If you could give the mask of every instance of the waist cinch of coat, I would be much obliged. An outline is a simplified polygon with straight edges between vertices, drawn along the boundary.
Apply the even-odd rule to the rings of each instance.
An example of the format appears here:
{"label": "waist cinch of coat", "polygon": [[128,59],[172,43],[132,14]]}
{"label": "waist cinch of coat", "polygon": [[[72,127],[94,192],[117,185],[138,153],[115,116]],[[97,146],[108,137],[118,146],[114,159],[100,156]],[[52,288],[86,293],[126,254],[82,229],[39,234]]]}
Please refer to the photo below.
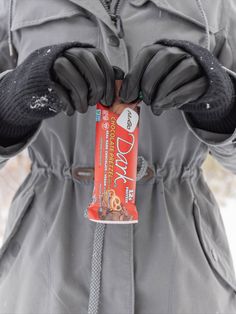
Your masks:
{"label": "waist cinch of coat", "polygon": [[[88,309],[88,314],[98,314],[99,306],[101,279],[102,267],[103,245],[104,241],[105,231],[106,224],[96,223],[95,234],[94,232],[93,249],[91,265],[91,274],[90,289]],[[210,38],[209,25],[206,14],[203,7],[201,0],[193,0],[195,1],[203,19],[205,27],[205,48],[209,50],[210,48]],[[12,40],[12,32],[11,30],[12,24],[13,8],[14,0],[9,0],[8,25],[8,39],[9,53],[12,58],[14,56],[14,52]],[[141,179],[145,175],[147,168],[147,161],[141,156],[139,156],[139,162],[142,163],[139,171],[137,177],[137,181]],[[133,312],[129,314],[134,314]]]}

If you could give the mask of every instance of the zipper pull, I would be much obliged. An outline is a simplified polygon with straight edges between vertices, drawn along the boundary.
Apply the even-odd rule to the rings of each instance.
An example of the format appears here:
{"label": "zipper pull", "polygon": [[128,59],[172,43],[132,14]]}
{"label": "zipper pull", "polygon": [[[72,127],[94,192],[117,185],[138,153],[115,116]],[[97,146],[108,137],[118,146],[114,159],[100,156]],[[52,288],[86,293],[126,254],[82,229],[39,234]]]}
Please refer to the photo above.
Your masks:
{"label": "zipper pull", "polygon": [[123,38],[124,36],[123,24],[121,19],[120,15],[112,14],[110,16],[112,21],[117,29],[118,31],[118,36],[119,38]]}
{"label": "zipper pull", "polygon": [[123,38],[124,36],[124,32],[122,20],[120,16],[118,14],[117,16],[117,20],[116,25],[118,32],[118,34],[119,38]]}

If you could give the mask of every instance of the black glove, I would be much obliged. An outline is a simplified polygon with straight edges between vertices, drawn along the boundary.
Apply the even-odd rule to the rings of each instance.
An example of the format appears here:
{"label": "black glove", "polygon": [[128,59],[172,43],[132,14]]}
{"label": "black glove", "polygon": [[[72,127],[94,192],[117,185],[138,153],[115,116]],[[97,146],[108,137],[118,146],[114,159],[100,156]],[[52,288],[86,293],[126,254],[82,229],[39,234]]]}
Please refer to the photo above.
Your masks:
{"label": "black glove", "polygon": [[76,48],[78,47],[65,50],[62,55],[55,62],[53,68],[53,79],[59,84],[56,84],[56,89],[57,93],[66,105],[66,109],[65,110],[68,115],[72,115],[76,109],[79,113],[84,113],[88,110],[88,106],[92,106],[99,102],[100,102],[107,106],[111,106],[114,98],[114,86],[115,82],[114,71],[107,58],[100,49],[92,48]]}
{"label": "black glove", "polygon": [[20,140],[32,134],[43,119],[50,118],[62,111],[70,115],[76,110],[82,113],[87,111],[88,105],[95,105],[96,102],[101,100],[108,106],[112,104],[114,93],[114,73],[112,68],[105,56],[99,50],[88,44],[72,42],[40,48],[29,55],[24,62],[14,70],[3,77],[0,82],[0,145],[5,146],[16,143]]}
{"label": "black glove", "polygon": [[232,120],[232,111],[236,112],[233,100],[234,86],[229,76],[221,66],[216,58],[206,49],[190,42],[177,40],[167,40],[163,39],[152,45],[144,47],[139,53],[131,70],[127,75],[123,82],[120,94],[122,101],[127,102],[131,102],[137,98],[141,90],[144,102],[151,107],[154,114],[159,115],[165,110],[173,108],[184,110],[189,116],[195,126],[211,131],[227,133],[231,133],[234,129],[236,125],[236,121]]}

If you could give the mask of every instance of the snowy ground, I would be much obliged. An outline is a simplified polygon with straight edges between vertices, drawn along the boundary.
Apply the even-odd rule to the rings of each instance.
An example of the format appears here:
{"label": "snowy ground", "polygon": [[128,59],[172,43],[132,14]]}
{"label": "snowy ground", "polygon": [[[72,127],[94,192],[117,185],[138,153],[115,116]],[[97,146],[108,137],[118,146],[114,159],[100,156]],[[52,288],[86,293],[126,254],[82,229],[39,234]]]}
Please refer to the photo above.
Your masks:
{"label": "snowy ground", "polygon": [[[229,243],[234,261],[235,269],[236,271],[236,192],[236,175],[234,175],[224,169],[214,160],[209,156],[204,164],[204,171],[205,177],[219,204],[228,237]],[[16,190],[29,172],[30,164],[26,150],[14,158],[11,159],[4,168],[0,170],[0,246],[1,246],[3,234],[8,213],[8,209],[12,198]]]}

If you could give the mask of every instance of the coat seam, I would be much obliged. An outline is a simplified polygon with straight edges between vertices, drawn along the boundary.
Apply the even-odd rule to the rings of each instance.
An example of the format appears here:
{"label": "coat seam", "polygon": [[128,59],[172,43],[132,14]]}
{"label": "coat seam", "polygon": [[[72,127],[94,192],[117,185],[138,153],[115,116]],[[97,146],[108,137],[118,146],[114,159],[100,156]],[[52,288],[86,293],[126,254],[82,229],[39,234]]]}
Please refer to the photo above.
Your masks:
{"label": "coat seam", "polygon": [[133,230],[133,226],[131,223],[130,230],[130,247],[129,251],[130,269],[130,288],[129,297],[130,303],[129,301],[130,306],[130,310],[129,308],[130,314],[134,314],[134,275],[133,270],[134,272],[134,260],[133,256],[134,242]]}
{"label": "coat seam", "polygon": [[[169,285],[168,302],[168,312],[166,313],[170,314],[174,314],[173,311],[173,303],[169,300],[173,300],[173,298],[172,297],[174,293],[173,286],[171,285]],[[173,278],[173,273],[175,268],[176,262],[177,249],[177,245],[175,243],[175,250],[173,256],[172,264],[170,274],[170,278]]]}
{"label": "coat seam", "polygon": [[[173,288],[171,284],[170,285],[171,280],[169,280],[169,285],[168,292],[169,290],[168,296],[167,307],[168,305],[168,314],[173,314],[172,309],[173,307],[171,302],[170,304],[170,298],[173,294]],[[172,264],[170,272],[170,276],[169,277],[170,279],[174,277],[172,275],[176,261],[176,259],[175,257],[177,253],[177,246],[175,241],[174,255],[173,253],[173,255]],[[167,209],[167,204],[165,194],[165,187],[164,182],[165,181],[161,180],[162,192],[164,193],[162,193],[165,206]],[[169,311],[170,309],[171,311],[170,313]]]}
{"label": "coat seam", "polygon": [[101,42],[102,33],[101,35],[101,29],[97,18],[96,17],[97,32],[96,36],[97,34],[97,46],[100,50],[102,48],[101,44],[102,40]]}

